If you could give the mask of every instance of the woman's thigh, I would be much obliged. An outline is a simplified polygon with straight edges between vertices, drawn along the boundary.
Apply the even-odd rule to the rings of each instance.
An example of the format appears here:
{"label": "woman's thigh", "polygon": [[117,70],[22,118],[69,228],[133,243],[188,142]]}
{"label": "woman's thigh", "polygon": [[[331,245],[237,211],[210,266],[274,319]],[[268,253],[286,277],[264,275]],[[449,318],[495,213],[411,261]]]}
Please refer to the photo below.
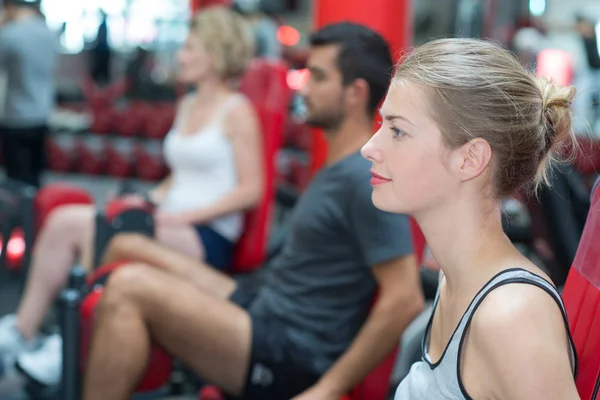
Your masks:
{"label": "woman's thigh", "polygon": [[195,228],[191,225],[164,225],[158,224],[156,228],[155,237],[157,241],[171,248],[189,256],[197,260],[204,260],[205,256],[205,251],[204,246]]}

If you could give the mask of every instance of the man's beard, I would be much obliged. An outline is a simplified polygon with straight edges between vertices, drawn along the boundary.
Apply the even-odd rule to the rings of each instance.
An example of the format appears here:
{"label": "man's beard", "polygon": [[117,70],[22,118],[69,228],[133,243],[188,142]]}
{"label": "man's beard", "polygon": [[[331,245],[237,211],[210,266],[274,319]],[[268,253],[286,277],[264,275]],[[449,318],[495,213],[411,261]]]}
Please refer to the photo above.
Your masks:
{"label": "man's beard", "polygon": [[319,114],[312,115],[309,113],[306,120],[306,124],[312,127],[321,129],[329,131],[334,131],[338,129],[341,125],[345,119],[345,113],[342,107],[337,108],[328,112],[322,112]]}

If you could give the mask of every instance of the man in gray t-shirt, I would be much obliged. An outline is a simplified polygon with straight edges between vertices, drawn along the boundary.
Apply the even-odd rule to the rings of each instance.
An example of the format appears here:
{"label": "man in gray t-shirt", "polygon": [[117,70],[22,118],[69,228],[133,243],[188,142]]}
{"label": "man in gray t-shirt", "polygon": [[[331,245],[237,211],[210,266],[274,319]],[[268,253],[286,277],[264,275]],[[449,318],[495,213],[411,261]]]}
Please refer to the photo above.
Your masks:
{"label": "man in gray t-shirt", "polygon": [[47,129],[46,125],[54,106],[55,88],[55,71],[57,60],[57,45],[55,36],[46,25],[39,11],[38,0],[4,0],[4,21],[0,28],[0,68],[6,79],[5,92],[2,97],[3,101],[0,105],[0,135],[3,157],[8,176],[34,185],[39,187],[39,176],[43,167],[44,143]]}
{"label": "man in gray t-shirt", "polygon": [[264,283],[249,308],[250,313],[267,318],[275,318],[283,325],[291,340],[303,350],[307,367],[323,374],[350,344],[365,321],[371,305],[377,284],[371,268],[385,262],[411,255],[413,250],[408,218],[403,215],[388,214],[377,209],[371,202],[370,163],[359,154],[354,153],[322,169],[314,178],[297,203],[289,222],[289,232],[282,250],[269,264]]}
{"label": "man in gray t-shirt", "polygon": [[241,279],[232,279],[141,236],[123,235],[110,243],[107,260],[135,260],[143,264],[127,266],[112,276],[105,290],[102,308],[98,313],[84,396],[88,400],[128,397],[145,366],[147,340],[151,338],[189,366],[205,380],[216,384],[225,392],[239,399],[284,400],[314,399],[337,400],[362,380],[396,345],[403,330],[421,310],[423,303],[407,217],[385,213],[375,208],[371,201],[370,164],[357,153],[371,136],[372,119],[387,89],[392,64],[388,46],[382,37],[366,27],[350,23],[340,23],[323,28],[312,36],[308,64],[310,79],[303,93],[307,107],[309,124],[323,129],[328,145],[326,164],[314,178],[299,200],[292,214],[283,249],[259,274]]}

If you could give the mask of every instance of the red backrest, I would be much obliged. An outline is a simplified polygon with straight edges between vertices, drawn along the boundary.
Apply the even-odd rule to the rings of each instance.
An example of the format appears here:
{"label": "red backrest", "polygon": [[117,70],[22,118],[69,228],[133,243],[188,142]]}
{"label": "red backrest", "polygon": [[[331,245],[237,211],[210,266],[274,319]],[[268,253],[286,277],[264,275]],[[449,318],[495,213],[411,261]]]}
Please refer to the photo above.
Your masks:
{"label": "red backrest", "polygon": [[600,190],[594,190],[590,209],[575,258],[564,288],[563,295],[571,332],[573,336],[578,358],[578,371],[576,382],[579,394],[582,400],[591,400],[596,399],[600,384],[600,240]]}
{"label": "red backrest", "polygon": [[249,272],[257,268],[265,261],[267,245],[271,222],[271,217],[275,202],[275,195],[276,155],[282,144],[284,124],[291,93],[286,82],[287,67],[280,62],[258,59],[253,61],[242,80],[240,89],[252,102],[260,120],[262,130],[263,146],[264,192],[262,201],[254,210],[248,213],[245,218],[244,232],[237,245],[233,269],[235,273]]}
{"label": "red backrest", "polygon": [[62,205],[73,204],[93,204],[95,199],[84,189],[74,186],[62,183],[57,183],[44,186],[39,190],[34,201],[35,223],[35,232],[37,233],[48,216],[54,209]]}
{"label": "red backrest", "polygon": [[[398,354],[398,348],[395,348],[363,381],[360,385],[353,389],[347,399],[352,400],[385,400],[389,392],[390,380],[396,361]],[[411,231],[412,235],[414,252],[418,267],[420,267],[426,244],[424,235],[415,220],[411,218]]]}

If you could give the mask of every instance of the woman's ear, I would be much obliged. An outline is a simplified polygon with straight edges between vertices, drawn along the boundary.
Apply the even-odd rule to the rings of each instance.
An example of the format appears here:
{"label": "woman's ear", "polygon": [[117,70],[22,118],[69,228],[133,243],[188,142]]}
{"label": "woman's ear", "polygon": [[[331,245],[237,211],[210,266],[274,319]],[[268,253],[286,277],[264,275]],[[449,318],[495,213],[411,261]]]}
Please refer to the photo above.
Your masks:
{"label": "woman's ear", "polygon": [[457,153],[458,159],[456,164],[457,168],[457,172],[463,181],[467,181],[475,178],[482,174],[485,171],[491,160],[492,153],[490,145],[486,140],[479,138],[475,138],[464,144]]}

